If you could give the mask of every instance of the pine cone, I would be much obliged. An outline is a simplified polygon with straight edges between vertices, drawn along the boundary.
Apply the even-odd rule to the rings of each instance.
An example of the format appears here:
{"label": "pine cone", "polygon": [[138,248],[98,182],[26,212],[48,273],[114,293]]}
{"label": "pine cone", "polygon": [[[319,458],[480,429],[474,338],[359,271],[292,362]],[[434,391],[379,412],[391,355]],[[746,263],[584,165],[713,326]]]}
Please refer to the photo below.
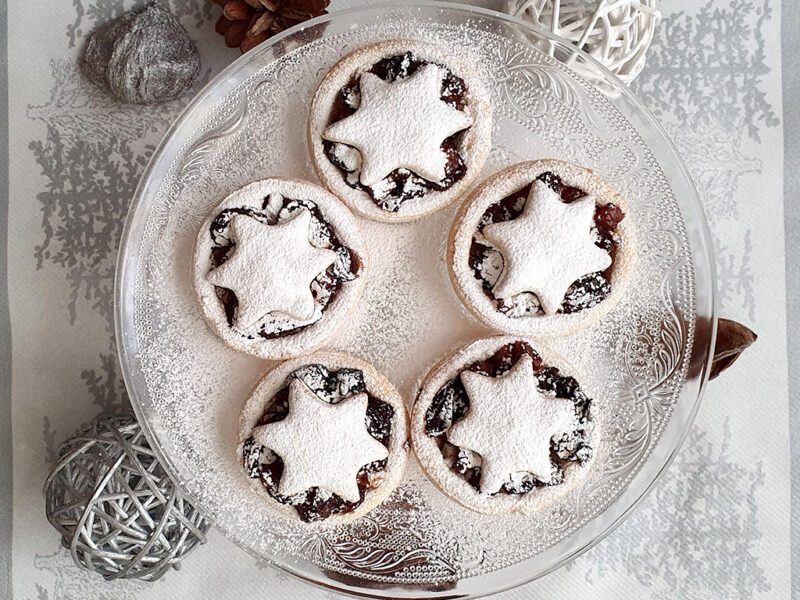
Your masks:
{"label": "pine cone", "polygon": [[275,34],[294,25],[326,13],[330,0],[213,0],[215,4],[223,7],[223,12],[216,24],[216,32],[225,37],[225,42],[228,47],[239,47],[243,54]]}

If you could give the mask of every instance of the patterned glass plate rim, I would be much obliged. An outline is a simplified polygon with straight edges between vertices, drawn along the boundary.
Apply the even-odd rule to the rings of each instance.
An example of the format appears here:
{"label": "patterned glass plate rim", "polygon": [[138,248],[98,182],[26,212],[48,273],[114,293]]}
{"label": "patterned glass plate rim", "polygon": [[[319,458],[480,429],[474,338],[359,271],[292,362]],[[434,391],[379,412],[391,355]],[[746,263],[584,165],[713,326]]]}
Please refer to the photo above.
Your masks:
{"label": "patterned glass plate rim", "polygon": [[[709,232],[697,194],[679,155],[654,118],[619,80],[584,53],[523,21],[492,11],[442,1],[397,6],[381,5],[333,13],[290,29],[234,62],[196,96],[166,134],[139,183],[122,236],[115,286],[115,317],[123,376],[139,421],[167,470],[227,536],[252,554],[313,583],[359,595],[401,597],[475,597],[519,585],[556,569],[600,541],[641,501],[676,455],[695,415],[706,382],[715,334],[715,278]],[[180,252],[153,240],[165,233],[193,229],[226,192],[262,174],[265,164],[239,170],[229,162],[253,152],[252,138],[269,141],[286,123],[269,121],[272,113],[302,119],[296,129],[304,132],[303,112],[314,84],[341,53],[370,41],[403,36],[434,37],[468,51],[471,42],[489,68],[482,74],[494,84],[498,122],[489,172],[529,155],[536,148],[595,167],[633,200],[635,220],[645,234],[640,277],[644,291],[630,294],[608,321],[576,341],[575,347],[606,344],[609,364],[600,359],[590,377],[603,379],[615,414],[606,427],[610,449],[568,505],[558,505],[535,522],[499,521],[498,530],[524,536],[504,545],[526,547],[523,557],[510,552],[489,535],[477,538],[453,525],[465,515],[437,496],[427,497],[429,485],[414,464],[401,500],[434,509],[431,523],[390,501],[342,533],[321,534],[279,525],[265,517],[260,532],[250,531],[223,510],[226,500],[209,490],[197,449],[176,447],[196,419],[191,412],[175,406],[176,392],[200,395],[214,391],[193,381],[200,366],[177,358],[187,351],[165,333],[195,321],[180,321],[197,312],[164,277],[182,278]],[[453,212],[426,219],[427,235],[447,227]],[[471,323],[445,345],[490,333]],[[182,366],[193,376],[184,388],[174,386]],[[417,527],[416,548],[396,533]],[[343,335],[335,342],[358,353],[363,348]],[[525,546],[525,538],[545,533],[546,542]],[[243,367],[248,377],[265,367],[251,362]],[[286,174],[310,177],[308,165]],[[521,149],[508,140],[524,132]],[[427,528],[437,531],[435,540],[418,533]],[[492,524],[496,522],[474,516],[473,522]],[[380,365],[383,353],[371,357]],[[578,365],[589,374],[593,366]]]}

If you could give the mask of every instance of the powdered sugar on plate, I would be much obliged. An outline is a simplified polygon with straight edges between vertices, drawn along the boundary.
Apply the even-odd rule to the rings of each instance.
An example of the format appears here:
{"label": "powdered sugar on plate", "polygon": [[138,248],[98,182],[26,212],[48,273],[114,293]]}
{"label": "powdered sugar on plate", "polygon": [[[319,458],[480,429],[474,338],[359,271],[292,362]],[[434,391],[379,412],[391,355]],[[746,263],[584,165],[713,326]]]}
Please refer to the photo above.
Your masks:
{"label": "powdered sugar on plate", "polygon": [[[590,542],[581,527],[611,506],[644,463],[669,420],[684,381],[694,334],[694,282],[687,236],[668,182],[642,139],[610,100],[529,43],[491,31],[494,17],[441,23],[447,14],[461,15],[464,9],[437,9],[432,21],[403,12],[402,19],[387,19],[376,8],[359,12],[360,27],[337,21],[295,49],[284,38],[280,57],[268,60],[267,50],[256,50],[177,126],[143,184],[123,261],[121,335],[133,398],[143,422],[180,482],[225,533],[256,556],[335,586],[319,569],[339,573],[355,582],[448,586],[525,563],[525,577],[544,568],[555,545],[563,541]],[[629,199],[643,252],[632,274],[628,292],[604,320],[580,334],[547,342],[574,366],[604,419],[585,485],[532,517],[474,514],[441,494],[412,460],[393,495],[361,520],[322,533],[289,521],[274,512],[252,488],[236,454],[238,415],[253,386],[273,363],[239,353],[225,345],[207,326],[194,298],[191,275],[192,248],[203,218],[229,193],[247,183],[273,175],[315,180],[303,132],[310,102],[323,74],[344,54],[374,41],[410,36],[433,40],[459,54],[469,55],[491,86],[497,119],[493,149],[481,178],[521,160],[551,156],[590,165]],[[409,405],[424,373],[457,348],[493,332],[470,316],[452,290],[445,262],[446,239],[457,205],[411,223],[389,224],[357,218],[370,256],[370,271],[358,306],[326,348],[342,349],[371,363],[393,383]],[[626,152],[598,153],[599,142]],[[642,405],[648,402],[659,405],[642,420]],[[540,82],[556,81],[561,95]],[[646,422],[647,437],[636,436]]]}

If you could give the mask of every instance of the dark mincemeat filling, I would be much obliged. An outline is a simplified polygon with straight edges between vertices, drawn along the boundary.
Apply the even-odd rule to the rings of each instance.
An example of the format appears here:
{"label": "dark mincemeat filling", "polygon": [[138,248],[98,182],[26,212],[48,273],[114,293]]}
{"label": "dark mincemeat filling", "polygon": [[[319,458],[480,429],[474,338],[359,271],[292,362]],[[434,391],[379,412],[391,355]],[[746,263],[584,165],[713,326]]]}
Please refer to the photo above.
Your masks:
{"label": "dark mincemeat filling", "polygon": [[[258,445],[251,436],[243,443],[243,464],[251,478],[259,480],[272,498],[281,503],[292,506],[304,522],[322,521],[333,515],[349,513],[361,505],[372,484],[372,475],[386,469],[387,459],[376,461],[366,465],[356,474],[360,496],[357,502],[348,502],[336,494],[322,493],[315,487],[295,496],[282,496],[277,491],[283,468],[282,459],[266,447]],[[368,402],[365,419],[365,424],[370,435],[388,448],[390,439],[394,410],[392,406],[368,393],[361,370],[354,369],[341,369],[337,371],[330,371],[321,364],[304,366],[291,374],[284,387],[276,393],[258,422],[257,426],[280,421],[289,414],[289,384],[293,378],[300,378],[323,400],[332,404],[336,404],[351,395],[364,392],[368,394]],[[297,443],[306,443],[303,439]]]}
{"label": "dark mincemeat filling", "polygon": [[[314,296],[322,305],[323,312],[333,302],[343,283],[354,280],[360,276],[362,269],[361,259],[355,252],[341,243],[333,227],[327,223],[316,205],[310,201],[284,198],[278,219],[270,218],[263,212],[246,207],[225,209],[217,215],[211,223],[210,232],[213,244],[211,252],[211,269],[216,268],[227,260],[236,243],[225,235],[230,219],[236,214],[249,216],[269,225],[273,225],[293,214],[295,210],[304,207],[311,212],[313,226],[321,227],[330,249],[339,255],[337,262],[314,280],[326,294],[321,298],[315,290],[311,289]],[[235,323],[235,312],[238,305],[238,301],[233,291],[222,287],[215,287],[216,294],[223,305],[229,327],[233,327]],[[267,331],[264,325],[261,325],[256,335],[266,339],[273,339],[297,333],[309,325],[304,325],[275,332]],[[269,204],[269,196],[263,199],[262,210],[266,211]],[[249,339],[254,339],[254,335],[242,334]]]}
{"label": "dark mincemeat filling", "polygon": [[[348,186],[368,193],[380,208],[394,213],[408,200],[422,196],[429,191],[446,191],[465,176],[466,166],[458,150],[464,131],[451,136],[444,140],[441,146],[448,158],[445,170],[446,176],[440,183],[431,182],[405,169],[398,169],[386,176],[389,181],[388,192],[383,197],[376,197],[372,189],[363,185],[356,179],[346,174],[354,172],[338,158],[334,151],[336,144],[327,140],[323,140],[324,149],[329,160],[341,171]],[[406,78],[414,73],[421,67],[431,63],[414,58],[411,52],[385,58],[373,65],[369,71],[388,82]],[[359,81],[354,76],[349,83],[337,93],[330,115],[328,125],[332,124],[353,114],[357,109],[352,106],[352,98],[359,98]],[[458,110],[465,110],[467,88],[463,80],[448,70],[443,81],[441,99]]]}
{"label": "dark mincemeat filling", "polygon": [[[560,375],[558,368],[546,366],[536,351],[525,342],[519,341],[504,345],[488,358],[468,365],[462,371],[472,371],[496,378],[510,370],[525,353],[533,359],[533,370],[538,380],[539,389],[544,392],[555,392],[556,397],[569,400],[574,403],[579,426],[577,431],[558,440],[551,441],[551,460],[556,466],[554,480],[545,482],[528,473],[519,483],[507,482],[498,493],[515,494],[525,494],[538,487],[556,485],[563,481],[564,467],[569,463],[583,463],[590,459],[593,451],[587,440],[585,428],[591,418],[589,414],[592,400],[587,397],[573,377]],[[453,461],[451,470],[470,483],[479,492],[481,466],[473,464],[470,453],[450,443],[447,439],[446,433],[451,426],[467,414],[471,403],[459,375],[444,385],[435,395],[426,413],[425,427],[427,436],[434,437],[444,457]]]}
{"label": "dark mincemeat filling", "polygon": [[[617,248],[615,237],[617,226],[625,217],[624,212],[614,204],[596,205],[594,217],[594,227],[596,234],[595,244],[610,254],[613,264],[604,272],[598,272],[585,275],[574,282],[567,292],[558,313],[563,314],[574,313],[595,306],[605,299],[611,292],[610,279]],[[479,224],[478,231],[482,231],[486,225],[515,219],[522,213],[533,182],[527,186],[516,191],[488,207]],[[507,313],[512,308],[502,300],[495,297],[492,292],[493,283],[488,282],[480,268],[488,254],[494,249],[474,239],[470,247],[469,264],[477,278],[482,281],[483,291],[496,302],[499,312]],[[573,202],[587,195],[583,190],[563,184],[559,176],[549,171],[541,174],[536,179],[544,182],[560,196],[562,201],[566,203]],[[544,314],[540,307],[534,305],[535,314]]]}

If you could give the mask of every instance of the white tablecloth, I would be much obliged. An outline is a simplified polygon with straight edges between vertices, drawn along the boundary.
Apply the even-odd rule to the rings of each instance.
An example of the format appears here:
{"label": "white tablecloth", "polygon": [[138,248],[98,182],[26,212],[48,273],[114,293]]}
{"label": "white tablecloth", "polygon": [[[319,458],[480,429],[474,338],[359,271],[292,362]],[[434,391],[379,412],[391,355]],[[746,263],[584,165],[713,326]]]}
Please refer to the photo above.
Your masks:
{"label": "white tablecloth", "polygon": [[[689,439],[669,472],[633,515],[602,543],[564,569],[501,596],[506,599],[545,598],[785,598],[791,593],[791,491],[790,430],[798,428],[797,414],[790,412],[787,371],[786,269],[784,243],[784,180],[797,193],[800,162],[785,147],[797,152],[796,106],[798,39],[791,24],[800,25],[800,6],[785,0],[714,0],[690,2],[663,1],[664,16],[644,72],[633,87],[671,132],[697,182],[715,238],[720,289],[720,314],[750,325],[760,338],[730,371],[710,385]],[[7,215],[7,261],[10,344],[3,282],[6,248],[0,250],[0,360],[11,358],[11,376],[0,374],[0,596],[44,600],[91,598],[333,598],[334,594],[315,589],[257,562],[216,532],[182,566],[155,584],[125,581],[110,584],[75,567],[45,518],[41,487],[60,443],[101,411],[118,411],[126,402],[113,341],[112,280],[117,244],[129,200],[150,153],[187,98],[156,108],[117,105],[79,76],[75,60],[89,30],[131,5],[123,0],[63,0],[55,2],[12,2],[7,7],[7,80],[0,83],[7,92],[8,144],[8,204],[0,209],[0,232]],[[212,29],[220,9],[209,0],[171,0],[170,5],[201,48],[204,82],[239,55],[226,47]],[[789,209],[798,202],[796,194],[785,199]],[[333,9],[355,3],[333,0]],[[798,210],[786,214],[797,225]]]}

